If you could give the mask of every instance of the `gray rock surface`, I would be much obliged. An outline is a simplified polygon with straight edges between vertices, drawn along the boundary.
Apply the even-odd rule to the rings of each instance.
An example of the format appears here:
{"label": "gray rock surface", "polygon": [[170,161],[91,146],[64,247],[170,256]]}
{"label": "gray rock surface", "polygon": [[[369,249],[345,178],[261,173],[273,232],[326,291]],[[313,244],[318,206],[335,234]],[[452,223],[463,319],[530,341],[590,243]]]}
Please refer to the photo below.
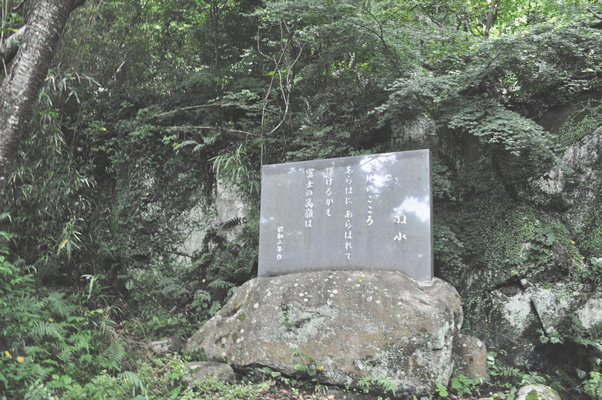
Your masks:
{"label": "gray rock surface", "polygon": [[[375,394],[366,393],[355,391],[343,390],[332,387],[328,388],[327,392],[320,397],[320,399],[333,400],[378,400],[379,396]],[[382,399],[382,396],[379,397]]]}
{"label": "gray rock surface", "polygon": [[[581,305],[581,293],[585,290],[577,284],[571,284],[560,282],[544,286],[540,284],[532,285],[524,279],[523,285],[516,290],[511,292],[502,288],[492,291],[492,302],[494,310],[490,319],[491,335],[487,344],[490,350],[503,349],[508,355],[499,357],[507,364],[518,367],[527,361],[537,364],[539,355],[535,352],[535,345],[539,343],[542,332],[549,336],[556,334],[570,334],[573,321],[571,315],[579,312]],[[595,314],[590,312],[587,316]]]}
{"label": "gray rock surface", "polygon": [[[397,384],[397,395],[427,394],[436,388],[437,383],[447,384],[453,368],[452,349],[453,341],[460,329],[463,317],[458,294],[454,287],[437,278],[427,282],[417,282],[404,275],[393,272],[363,271],[322,271],[252,279],[239,288],[224,308],[201,328],[188,342],[187,349],[192,352],[202,347],[209,358],[224,357],[238,368],[249,369],[265,366],[289,375],[299,373],[293,366],[298,363],[313,364],[319,368],[320,381],[327,384],[355,387],[361,378],[372,379],[387,377]],[[290,349],[294,349],[303,355],[300,359],[293,360]]]}
{"label": "gray rock surface", "polygon": [[461,374],[469,378],[486,381],[490,380],[487,363],[487,349],[484,343],[477,338],[466,335],[458,335],[454,342],[454,347],[453,351],[454,357],[455,370],[457,374]]}
{"label": "gray rock surface", "polygon": [[517,395],[516,400],[526,400],[528,395],[532,394],[529,400],[531,400],[533,393],[534,391],[537,395],[536,399],[541,400],[561,400],[561,398],[555,390],[548,386],[540,384],[535,384],[523,387],[518,391]]}
{"label": "gray rock surface", "polygon": [[236,379],[236,375],[231,366],[225,363],[211,362],[189,362],[184,367],[190,371],[190,373],[185,379],[189,385],[193,386],[195,382],[201,382],[206,376],[211,375],[221,381],[234,382]]}
{"label": "gray rock surface", "polygon": [[602,169],[600,164],[602,160],[602,127],[597,130],[576,142],[566,150],[560,163],[552,168],[546,175],[533,182],[532,186],[536,190],[535,202],[544,207],[564,211],[571,209],[574,215],[573,222],[578,229],[581,222],[579,217],[582,213],[582,209],[586,209],[591,201],[596,197],[596,185],[592,185],[602,177]]}
{"label": "gray rock surface", "polygon": [[580,321],[584,329],[589,329],[593,326],[602,322],[602,299],[598,297],[588,300],[586,304],[576,312],[576,314]]}
{"label": "gray rock surface", "polygon": [[173,352],[177,352],[181,349],[183,345],[182,340],[175,338],[169,338],[161,340],[150,342],[149,346],[155,353],[160,354],[168,353]]}

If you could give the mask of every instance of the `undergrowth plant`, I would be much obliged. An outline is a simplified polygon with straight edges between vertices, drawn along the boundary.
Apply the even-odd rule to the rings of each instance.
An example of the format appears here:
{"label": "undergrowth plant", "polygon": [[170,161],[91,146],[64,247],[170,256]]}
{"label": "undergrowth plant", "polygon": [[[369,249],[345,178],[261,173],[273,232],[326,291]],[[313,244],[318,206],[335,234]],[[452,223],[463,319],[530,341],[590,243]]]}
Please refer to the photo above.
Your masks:
{"label": "undergrowth plant", "polygon": [[324,390],[324,386],[320,384],[319,375],[320,371],[324,368],[312,356],[302,352],[295,348],[290,348],[289,350],[291,354],[293,362],[297,362],[292,366],[295,370],[299,371],[300,375],[299,379],[302,377],[309,377],[311,383],[314,387],[314,391],[320,392]]}
{"label": "undergrowth plant", "polygon": [[358,382],[358,387],[366,393],[372,392],[381,394],[385,396],[391,394],[394,398],[397,389],[397,385],[391,377],[385,376],[384,375],[373,378],[366,377],[362,377]]}
{"label": "undergrowth plant", "polygon": [[20,399],[37,392],[46,395],[60,394],[77,382],[85,382],[103,369],[118,373],[127,356],[125,344],[115,332],[113,321],[109,318],[110,308],[88,308],[60,291],[39,290],[35,285],[35,270],[18,260],[10,262],[6,242],[12,236],[0,231],[0,296],[2,300],[0,307],[0,393],[8,399]]}
{"label": "undergrowth plant", "polygon": [[520,387],[533,384],[550,384],[550,376],[541,376],[536,372],[530,371],[530,365],[526,362],[523,369],[502,365],[497,358],[497,352],[488,352],[487,357],[487,361],[489,372],[492,378],[490,385],[495,391],[490,393],[491,398],[498,398],[514,400]]}

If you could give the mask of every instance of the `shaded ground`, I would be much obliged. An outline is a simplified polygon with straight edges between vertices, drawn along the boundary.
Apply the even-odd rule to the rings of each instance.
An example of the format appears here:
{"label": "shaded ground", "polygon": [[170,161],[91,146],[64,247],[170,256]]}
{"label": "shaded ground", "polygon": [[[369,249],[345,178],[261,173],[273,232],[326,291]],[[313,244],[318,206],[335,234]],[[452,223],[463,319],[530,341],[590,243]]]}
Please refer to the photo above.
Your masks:
{"label": "shaded ground", "polygon": [[[264,394],[256,398],[259,400],[281,400],[285,399],[294,400],[378,400],[379,396],[375,394],[369,394],[348,392],[338,389],[330,389],[324,393],[314,393],[302,390],[297,391],[282,387],[279,387],[274,393]],[[505,398],[499,397],[491,397],[487,394],[484,393],[480,395],[471,396],[467,395],[459,396],[450,393],[445,399],[452,400],[502,400]],[[386,396],[381,395],[381,399],[386,399]],[[502,390],[498,390],[497,393],[502,392]]]}

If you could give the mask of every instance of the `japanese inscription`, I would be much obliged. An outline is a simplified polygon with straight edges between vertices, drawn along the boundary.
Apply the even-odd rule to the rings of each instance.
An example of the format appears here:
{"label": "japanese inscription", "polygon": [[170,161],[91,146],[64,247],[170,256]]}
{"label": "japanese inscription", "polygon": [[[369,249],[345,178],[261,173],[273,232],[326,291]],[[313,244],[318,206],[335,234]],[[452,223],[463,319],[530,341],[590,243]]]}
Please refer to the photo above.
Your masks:
{"label": "japanese inscription", "polygon": [[367,205],[367,218],[366,222],[370,227],[374,223],[373,216],[374,209],[373,202],[374,204],[373,198],[374,188],[373,184],[376,178],[374,174],[375,170],[373,167],[373,161],[368,164],[369,169],[366,178]]}
{"label": "japanese inscription", "polygon": [[313,192],[313,174],[314,168],[307,168],[305,172],[307,177],[307,181],[305,185],[307,189],[305,193],[306,198],[305,205],[305,228],[312,228],[313,212],[313,204],[312,200]]}
{"label": "japanese inscription", "polygon": [[260,227],[259,276],[268,276],[307,271],[339,269],[367,269],[399,271],[419,280],[430,280],[433,275],[431,176],[430,152],[426,150],[411,151],[263,166]]}
{"label": "japanese inscription", "polygon": [[347,166],[345,172],[345,197],[346,211],[344,216],[345,220],[345,230],[344,234],[345,240],[345,255],[347,260],[351,260],[352,248],[352,222],[353,214],[351,210],[352,200],[353,188],[352,184],[353,180],[352,178],[353,170],[350,166]]}
{"label": "japanese inscription", "polygon": [[284,230],[284,226],[279,226],[277,229],[277,240],[276,245],[277,243],[276,250],[276,260],[280,261],[282,259],[283,245],[283,240],[284,236],[283,234]]}
{"label": "japanese inscription", "polygon": [[334,201],[332,195],[333,195],[332,188],[333,177],[334,169],[333,167],[326,167],[325,170],[325,182],[326,190],[325,192],[326,198],[325,202],[326,206],[326,217],[332,217],[332,212],[331,208],[330,208]]}

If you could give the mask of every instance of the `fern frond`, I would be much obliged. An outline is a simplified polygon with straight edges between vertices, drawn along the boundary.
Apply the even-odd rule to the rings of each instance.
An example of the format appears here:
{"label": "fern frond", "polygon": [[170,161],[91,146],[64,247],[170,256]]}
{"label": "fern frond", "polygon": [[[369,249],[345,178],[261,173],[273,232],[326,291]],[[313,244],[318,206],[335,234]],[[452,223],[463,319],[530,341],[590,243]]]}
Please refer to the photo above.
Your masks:
{"label": "fern frond", "polygon": [[69,317],[74,310],[76,308],[63,299],[64,293],[51,292],[47,298],[49,304],[51,309],[54,313],[59,314],[64,317]]}
{"label": "fern frond", "polygon": [[172,284],[162,289],[162,293],[166,296],[170,296],[174,298],[176,298],[184,294],[189,293],[187,289],[182,286],[178,284]]}
{"label": "fern frond", "polygon": [[117,378],[124,381],[125,383],[130,384],[134,386],[134,388],[139,388],[141,393],[146,396],[147,392],[147,390],[143,382],[137,374],[131,371],[125,371],[117,375]]}
{"label": "fern frond", "polygon": [[596,340],[602,339],[602,321],[591,326],[589,330],[589,335],[591,339]]}
{"label": "fern frond", "polygon": [[112,338],[116,338],[117,337],[113,328],[112,325],[115,325],[115,322],[111,320],[103,318],[98,325],[97,324],[99,333],[103,336],[107,336]]}
{"label": "fern frond", "polygon": [[70,360],[72,356],[73,352],[73,348],[71,346],[62,344],[65,342],[62,342],[59,346],[59,351],[58,355],[61,360]]}
{"label": "fern frond", "polygon": [[219,279],[210,283],[208,286],[215,289],[223,289],[235,287],[236,286],[232,283]]}
{"label": "fern frond", "polygon": [[220,233],[233,228],[244,223],[244,219],[241,217],[234,217],[221,225],[218,230]]}
{"label": "fern frond", "polygon": [[65,341],[65,331],[64,327],[62,323],[49,322],[45,321],[38,321],[34,326],[32,333],[33,336],[39,339],[46,337],[52,337],[57,339],[60,341]]}
{"label": "fern frond", "polygon": [[42,314],[43,302],[30,295],[27,295],[22,297],[13,299],[14,303],[14,308],[17,310],[27,310],[28,313],[33,314]]}
{"label": "fern frond", "polygon": [[91,338],[88,334],[77,333],[70,336],[69,335],[68,342],[70,342],[77,350],[81,350],[83,349],[87,351],[89,351],[90,347]]}
{"label": "fern frond", "polygon": [[192,271],[196,271],[200,269],[205,269],[211,262],[213,258],[213,256],[212,252],[204,252],[200,257],[200,258],[195,260],[192,264],[190,270]]}
{"label": "fern frond", "polygon": [[120,365],[126,356],[127,354],[123,341],[119,339],[115,339],[111,344],[108,349],[103,353],[104,359],[103,365],[109,369],[120,370]]}

